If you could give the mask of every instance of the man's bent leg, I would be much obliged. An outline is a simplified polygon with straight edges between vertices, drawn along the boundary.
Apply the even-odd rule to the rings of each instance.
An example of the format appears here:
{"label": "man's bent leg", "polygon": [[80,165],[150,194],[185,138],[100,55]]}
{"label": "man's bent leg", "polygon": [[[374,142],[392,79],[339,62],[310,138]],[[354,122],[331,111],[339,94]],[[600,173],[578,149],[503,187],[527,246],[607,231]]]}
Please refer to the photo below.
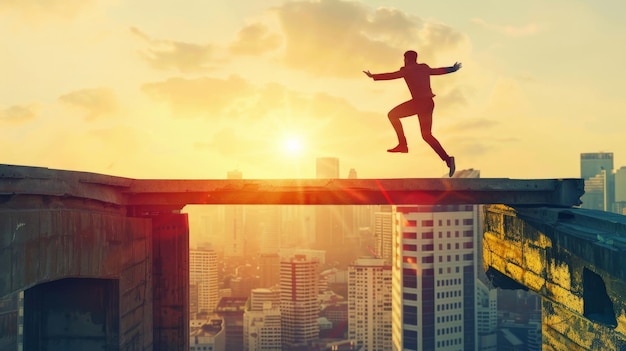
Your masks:
{"label": "man's bent leg", "polygon": [[404,133],[402,124],[400,119],[406,117],[416,114],[415,105],[413,101],[409,100],[395,107],[388,113],[388,117],[397,136],[398,140],[398,144],[396,147],[386,150],[389,152],[399,152],[404,153],[408,152],[407,140]]}

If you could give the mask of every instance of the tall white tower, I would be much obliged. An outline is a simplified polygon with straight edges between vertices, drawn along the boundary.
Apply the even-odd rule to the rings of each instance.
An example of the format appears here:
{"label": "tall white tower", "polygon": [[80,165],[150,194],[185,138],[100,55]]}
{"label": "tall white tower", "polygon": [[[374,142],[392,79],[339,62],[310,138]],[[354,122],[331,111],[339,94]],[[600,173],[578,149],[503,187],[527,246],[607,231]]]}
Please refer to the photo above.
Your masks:
{"label": "tall white tower", "polygon": [[192,297],[190,295],[190,306],[196,306],[196,310],[190,313],[207,312],[212,313],[218,301],[218,279],[217,256],[215,251],[207,249],[191,249],[189,253],[190,254],[189,267],[189,277],[190,285],[195,287],[194,292],[196,292],[193,297],[196,301],[191,301]]}
{"label": "tall white tower", "polygon": [[364,351],[391,351],[391,292],[392,278],[391,265],[381,258],[358,258],[348,269],[348,339],[356,341],[357,349]]}
{"label": "tall white tower", "polygon": [[[479,230],[479,205],[434,205],[432,206],[397,206],[398,228],[394,241],[393,255],[392,342],[395,350],[432,350],[459,351],[476,349],[476,284],[477,234]],[[457,172],[460,177],[479,177],[479,171],[470,170]]]}

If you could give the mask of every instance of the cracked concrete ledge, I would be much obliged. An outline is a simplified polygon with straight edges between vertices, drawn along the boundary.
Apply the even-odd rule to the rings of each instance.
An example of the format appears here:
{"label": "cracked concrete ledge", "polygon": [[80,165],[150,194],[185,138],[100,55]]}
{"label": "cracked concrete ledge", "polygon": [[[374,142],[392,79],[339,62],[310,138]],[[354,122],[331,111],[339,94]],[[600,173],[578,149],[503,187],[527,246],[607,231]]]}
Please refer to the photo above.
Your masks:
{"label": "cracked concrete ledge", "polygon": [[[626,248],[624,244],[626,237],[626,217],[604,212],[579,209],[548,208],[518,209],[501,205],[492,205],[485,208],[485,232],[483,237],[484,257],[484,268],[497,276],[493,281],[497,284],[530,289],[543,297],[544,349],[552,350],[571,349],[596,350],[601,343],[607,349],[626,350]],[[564,319],[576,321],[557,328]]]}

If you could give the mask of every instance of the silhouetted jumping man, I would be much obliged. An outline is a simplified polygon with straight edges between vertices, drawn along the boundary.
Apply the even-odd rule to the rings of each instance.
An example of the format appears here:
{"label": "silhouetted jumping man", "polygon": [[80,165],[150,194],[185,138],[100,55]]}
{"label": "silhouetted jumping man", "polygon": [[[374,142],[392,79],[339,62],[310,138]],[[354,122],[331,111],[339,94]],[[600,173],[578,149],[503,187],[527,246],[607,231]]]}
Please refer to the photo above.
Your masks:
{"label": "silhouetted jumping man", "polygon": [[432,68],[423,63],[417,63],[418,53],[412,50],[404,52],[404,66],[397,71],[388,73],[373,74],[368,71],[363,71],[367,76],[376,80],[389,80],[393,79],[404,78],[413,99],[402,103],[394,108],[388,113],[388,117],[396,133],[399,142],[397,146],[386,151],[391,152],[407,153],[408,149],[407,142],[400,119],[408,116],[417,115],[419,120],[421,133],[423,138],[434,150],[450,169],[449,174],[451,178],[455,171],[455,162],[454,157],[448,155],[439,142],[432,134],[432,118],[434,107],[433,94],[430,83],[430,75],[440,75],[455,72],[461,68],[461,63],[456,63],[451,67]]}

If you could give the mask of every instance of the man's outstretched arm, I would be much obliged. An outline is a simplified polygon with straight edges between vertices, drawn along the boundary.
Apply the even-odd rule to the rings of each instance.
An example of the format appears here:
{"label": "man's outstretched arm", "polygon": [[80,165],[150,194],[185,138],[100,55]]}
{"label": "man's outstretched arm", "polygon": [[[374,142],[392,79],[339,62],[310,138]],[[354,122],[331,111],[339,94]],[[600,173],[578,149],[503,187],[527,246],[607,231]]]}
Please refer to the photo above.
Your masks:
{"label": "man's outstretched arm", "polygon": [[366,71],[363,71],[367,76],[374,79],[375,80],[388,80],[402,78],[403,76],[399,71],[387,73],[373,74],[368,71],[370,70]]}
{"label": "man's outstretched arm", "polygon": [[455,72],[461,68],[462,64],[458,62],[457,62],[452,66],[448,67],[432,68],[430,74],[433,75],[439,75],[451,73]]}

